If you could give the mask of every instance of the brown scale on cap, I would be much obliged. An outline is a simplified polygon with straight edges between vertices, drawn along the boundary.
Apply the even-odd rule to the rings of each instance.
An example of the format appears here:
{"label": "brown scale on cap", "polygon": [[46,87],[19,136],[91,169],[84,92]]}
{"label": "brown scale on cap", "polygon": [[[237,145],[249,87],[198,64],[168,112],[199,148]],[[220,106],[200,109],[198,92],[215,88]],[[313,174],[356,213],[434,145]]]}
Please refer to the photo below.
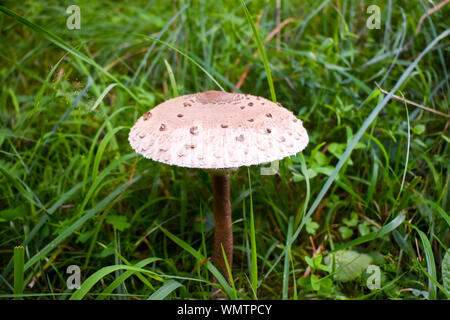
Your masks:
{"label": "brown scale on cap", "polygon": [[[165,101],[145,114],[137,122],[130,132],[129,141],[134,150],[147,158],[178,166],[215,169],[254,165],[278,160],[297,153],[304,149],[308,142],[308,135],[301,121],[296,118],[293,114],[278,103],[274,103],[262,97],[217,91],[209,91],[182,96]],[[185,145],[195,145],[195,148],[189,148],[189,154],[181,156],[177,155],[177,150],[185,149]],[[160,149],[167,150],[162,157]],[[290,137],[287,143],[285,137]],[[284,145],[280,150],[279,145]]]}
{"label": "brown scale on cap", "polygon": [[192,135],[194,135],[198,134],[198,127],[196,126],[194,126],[189,129],[189,130]]}
{"label": "brown scale on cap", "polygon": [[143,114],[143,120],[146,121],[152,116],[151,112],[147,112]]}

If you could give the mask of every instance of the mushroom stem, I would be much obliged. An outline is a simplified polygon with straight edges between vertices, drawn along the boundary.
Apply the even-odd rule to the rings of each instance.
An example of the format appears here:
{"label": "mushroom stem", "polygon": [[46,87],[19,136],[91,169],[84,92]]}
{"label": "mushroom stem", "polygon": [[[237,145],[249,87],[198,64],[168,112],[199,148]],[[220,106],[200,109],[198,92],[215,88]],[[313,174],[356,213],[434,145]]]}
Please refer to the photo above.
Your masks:
{"label": "mushroom stem", "polygon": [[231,271],[233,256],[233,244],[232,223],[230,197],[230,178],[229,173],[211,173],[213,196],[213,207],[215,223],[214,228],[215,242],[213,256],[214,265],[225,275],[229,282],[230,281],[221,247],[222,245]]}

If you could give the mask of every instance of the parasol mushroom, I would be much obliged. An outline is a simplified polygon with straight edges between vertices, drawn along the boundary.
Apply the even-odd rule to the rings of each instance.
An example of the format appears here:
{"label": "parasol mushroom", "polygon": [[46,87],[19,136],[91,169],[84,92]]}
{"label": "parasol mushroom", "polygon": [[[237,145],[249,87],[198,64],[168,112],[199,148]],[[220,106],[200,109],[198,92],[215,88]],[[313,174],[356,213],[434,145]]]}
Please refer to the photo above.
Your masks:
{"label": "parasol mushroom", "polygon": [[229,279],[223,254],[221,249],[222,245],[231,270],[233,255],[233,247],[232,222],[230,200],[230,173],[240,167],[272,162],[296,154],[304,149],[308,142],[308,135],[300,120],[289,110],[264,98],[246,94],[230,93],[219,91],[208,91],[178,97],[165,101],[141,116],[131,130],[129,136],[129,142],[134,150],[145,157],[162,163],[184,167],[205,169],[211,174],[213,193],[213,207],[215,223],[214,229],[215,241],[213,257],[214,264]]}

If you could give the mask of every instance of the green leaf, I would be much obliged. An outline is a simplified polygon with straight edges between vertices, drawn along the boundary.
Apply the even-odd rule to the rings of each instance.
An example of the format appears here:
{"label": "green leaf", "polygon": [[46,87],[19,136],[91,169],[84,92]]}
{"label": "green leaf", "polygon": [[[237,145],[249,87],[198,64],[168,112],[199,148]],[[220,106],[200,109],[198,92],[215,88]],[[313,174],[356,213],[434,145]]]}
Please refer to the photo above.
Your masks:
{"label": "green leaf", "polygon": [[328,165],[329,161],[328,157],[322,152],[320,150],[314,149],[312,153],[311,152],[311,157],[314,161],[315,163],[313,164],[316,164],[320,166],[324,166]]}
{"label": "green leaf", "polygon": [[332,267],[334,259],[334,278],[340,281],[345,282],[353,280],[360,276],[367,268],[371,264],[372,260],[372,256],[365,254],[361,254],[355,251],[349,250],[342,250],[330,254],[325,257],[324,261],[328,266]]}
{"label": "green leaf", "polygon": [[25,216],[26,210],[25,206],[26,205],[22,204],[18,206],[17,207],[3,210],[0,211],[0,221],[11,221],[18,218],[23,217]]}
{"label": "green leaf", "polygon": [[82,243],[86,243],[91,237],[94,233],[94,230],[87,230],[89,231],[82,232],[78,238],[78,241]]}
{"label": "green leaf", "polygon": [[425,126],[421,124],[417,125],[412,128],[413,133],[419,135],[423,134],[425,131]]}
{"label": "green leaf", "polygon": [[329,277],[325,277],[320,279],[320,288],[318,293],[322,295],[330,295],[333,293],[334,289],[333,280]]}
{"label": "green leaf", "polygon": [[[334,142],[329,145],[328,151],[332,154],[338,159],[341,159],[347,147],[347,144],[345,143],[338,143]],[[350,157],[348,159],[348,163],[349,165],[353,165],[353,163]],[[356,149],[356,145],[355,143],[355,147]]]}
{"label": "green leaf", "polygon": [[405,219],[405,215],[401,213],[395,218],[390,222],[375,232],[372,232],[366,235],[360,237],[344,244],[335,249],[340,250],[342,250],[359,245],[366,242],[379,238],[383,237],[388,234],[394,230],[400,225],[402,224]]}
{"label": "green leaf", "polygon": [[[293,172],[293,181],[296,182],[300,182],[305,180],[305,178],[303,174],[301,174]],[[308,178],[310,179],[314,178],[317,174],[312,168],[308,168],[307,173],[308,171]]]}
{"label": "green leaf", "polygon": [[338,228],[338,230],[344,240],[348,239],[349,238],[353,235],[353,230],[349,228],[346,226],[342,226]]}
{"label": "green leaf", "polygon": [[445,290],[450,293],[450,249],[448,249],[443,259],[442,264],[442,278]]}
{"label": "green leaf", "polygon": [[311,217],[310,216],[306,222],[305,227],[307,233],[314,235],[316,234],[316,230],[319,228],[319,224],[316,222],[312,221]]}
{"label": "green leaf", "polygon": [[343,218],[343,223],[349,227],[353,227],[357,225],[358,223],[358,215],[354,212],[351,213],[351,219]]}
{"label": "green leaf", "polygon": [[102,258],[103,258],[113,255],[115,252],[114,248],[110,247],[106,247],[108,248],[105,248],[101,251],[100,256]]}
{"label": "green leaf", "polygon": [[316,275],[312,274],[311,277],[311,285],[313,289],[313,290],[317,291],[320,290],[320,277],[319,279]]}
{"label": "green leaf", "polygon": [[330,166],[313,166],[312,169],[315,173],[315,175],[319,174],[323,174],[327,176],[330,176],[332,173],[334,168]]}
{"label": "green leaf", "polygon": [[[372,231],[374,232],[376,231],[376,227],[374,231],[374,226],[369,223],[371,222],[366,221],[362,221],[358,226],[358,230],[361,236],[364,236],[368,234]],[[372,230],[371,228],[372,226]]]}
{"label": "green leaf", "polygon": [[112,225],[113,225],[114,228],[120,231],[122,231],[130,227],[131,226],[130,223],[127,222],[127,220],[126,216],[122,215],[111,215],[106,218],[106,222]]}
{"label": "green leaf", "polygon": [[315,269],[315,267],[314,260],[313,259],[307,256],[305,256],[305,260],[310,267],[311,267],[312,271],[316,270]]}

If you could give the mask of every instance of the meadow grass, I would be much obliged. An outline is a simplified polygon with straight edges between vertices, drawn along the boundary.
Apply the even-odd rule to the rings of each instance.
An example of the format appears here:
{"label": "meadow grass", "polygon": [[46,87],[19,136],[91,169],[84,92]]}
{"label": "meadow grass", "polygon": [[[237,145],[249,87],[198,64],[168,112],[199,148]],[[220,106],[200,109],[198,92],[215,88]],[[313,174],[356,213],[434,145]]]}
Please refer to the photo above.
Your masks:
{"label": "meadow grass", "polygon": [[[3,1],[0,7],[0,261],[0,299],[209,299],[212,286],[221,287],[229,299],[449,299],[449,289],[443,276],[450,238],[449,168],[449,24],[450,4],[425,18],[417,35],[419,20],[431,5],[425,1],[282,1],[278,10],[275,1],[77,1],[81,11],[81,30],[69,30],[66,25],[68,1]],[[128,143],[128,131],[140,115],[161,102],[178,95],[214,89],[250,93],[280,102],[303,121],[311,141],[301,154],[280,161],[277,175],[260,175],[260,167],[241,168],[230,176],[235,250],[231,286],[210,261],[213,240],[212,189],[206,172],[159,164],[135,154]],[[367,29],[367,6],[376,4],[381,8],[381,29]],[[79,290],[68,289],[66,269],[71,265],[80,266],[82,286]],[[369,264],[380,270],[380,288],[371,291],[367,284],[370,279]],[[394,95],[430,108],[438,113],[392,99]]]}

